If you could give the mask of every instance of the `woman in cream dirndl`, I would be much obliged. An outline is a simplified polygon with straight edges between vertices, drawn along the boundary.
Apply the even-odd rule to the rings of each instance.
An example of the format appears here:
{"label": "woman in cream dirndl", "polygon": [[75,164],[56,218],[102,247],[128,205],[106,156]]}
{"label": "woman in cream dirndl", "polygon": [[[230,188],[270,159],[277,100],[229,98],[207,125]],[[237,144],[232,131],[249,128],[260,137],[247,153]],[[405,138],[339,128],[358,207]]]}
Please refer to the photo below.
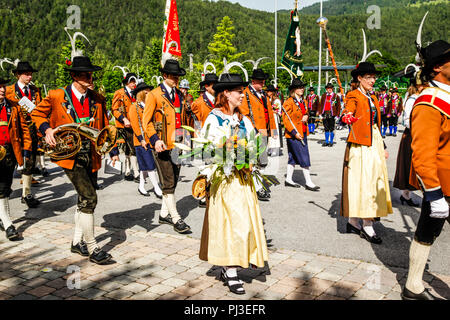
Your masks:
{"label": "woman in cream dirndl", "polygon": [[[237,276],[237,267],[247,268],[251,266],[264,267],[264,262],[268,260],[268,252],[257,195],[253,183],[251,171],[237,170],[234,167],[227,177],[222,171],[216,170],[211,179],[200,248],[200,259],[207,261],[213,265],[222,266],[221,275],[221,280],[229,287],[230,291],[236,294],[246,294],[241,281]],[[230,125],[235,130],[239,129],[238,137],[249,137],[250,133],[255,130],[250,119],[242,115],[238,109],[244,97],[243,88],[246,84],[239,74],[222,74],[218,83],[214,85],[216,100],[215,107],[206,119],[202,132],[202,137],[209,126],[208,138],[217,141],[224,135],[221,130],[224,125]]]}
{"label": "woman in cream dirndl", "polygon": [[[380,73],[372,63],[362,62],[352,72],[353,78],[357,79],[359,83],[358,88],[348,93],[346,97],[346,104],[343,113],[342,121],[350,126],[350,132],[348,138],[344,161],[341,207],[341,215],[349,218],[347,225],[347,232],[359,234],[363,238],[372,243],[379,244],[383,241],[374,231],[373,222],[392,213],[392,206],[386,162],[388,154],[381,136],[380,127],[381,119],[380,110],[376,96],[367,94],[372,90],[376,79],[376,75]],[[359,224],[362,219],[362,228]]]}
{"label": "woman in cream dirndl", "polygon": [[148,138],[143,129],[142,122],[146,95],[154,88],[142,82],[131,92],[136,97],[136,101],[131,106],[129,112],[130,121],[132,126],[134,142],[134,146],[136,151],[137,161],[139,166],[140,176],[140,180],[138,190],[139,193],[144,196],[149,197],[150,195],[145,188],[145,177],[148,176],[153,186],[154,193],[158,199],[162,199],[162,191],[159,186],[158,181],[155,162],[153,156],[149,138]]}

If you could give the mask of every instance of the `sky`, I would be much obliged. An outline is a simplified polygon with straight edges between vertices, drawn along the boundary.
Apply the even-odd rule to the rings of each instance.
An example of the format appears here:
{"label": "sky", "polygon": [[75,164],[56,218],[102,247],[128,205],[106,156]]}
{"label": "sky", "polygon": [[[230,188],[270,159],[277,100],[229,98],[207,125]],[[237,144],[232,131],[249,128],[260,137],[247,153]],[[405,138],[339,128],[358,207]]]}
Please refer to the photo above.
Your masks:
{"label": "sky", "polygon": [[[253,9],[261,10],[271,12],[275,12],[275,0],[226,0],[233,3],[239,3],[243,6]],[[293,9],[294,5],[294,0],[276,0],[277,2],[278,10],[287,9]],[[321,0],[298,0],[299,4],[299,8],[305,7],[320,1]]]}

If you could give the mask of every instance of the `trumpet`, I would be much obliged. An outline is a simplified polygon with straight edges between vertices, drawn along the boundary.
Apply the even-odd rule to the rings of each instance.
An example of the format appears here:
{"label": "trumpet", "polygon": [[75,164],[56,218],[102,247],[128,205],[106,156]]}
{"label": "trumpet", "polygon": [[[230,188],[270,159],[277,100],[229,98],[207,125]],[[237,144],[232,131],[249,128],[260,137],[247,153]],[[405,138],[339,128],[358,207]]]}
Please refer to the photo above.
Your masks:
{"label": "trumpet", "polygon": [[115,126],[108,125],[101,130],[90,127],[85,124],[69,123],[71,124],[66,124],[56,127],[57,131],[55,133],[56,146],[52,147],[46,142],[44,136],[41,140],[42,149],[51,159],[57,161],[67,159],[77,154],[80,150],[82,146],[82,137],[89,139],[94,144],[95,150],[99,155],[104,155],[113,149],[116,143],[117,137],[117,130]]}
{"label": "trumpet", "polygon": [[5,158],[6,154],[6,149],[5,147],[0,145],[0,161],[1,161]]}

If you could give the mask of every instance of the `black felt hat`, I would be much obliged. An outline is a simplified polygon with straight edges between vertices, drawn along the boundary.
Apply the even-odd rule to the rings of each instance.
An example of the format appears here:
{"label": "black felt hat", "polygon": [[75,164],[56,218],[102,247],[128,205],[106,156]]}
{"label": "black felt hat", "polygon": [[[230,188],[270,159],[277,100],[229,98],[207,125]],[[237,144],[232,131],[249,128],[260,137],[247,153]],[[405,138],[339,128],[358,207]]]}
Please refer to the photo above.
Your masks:
{"label": "black felt hat", "polygon": [[10,80],[8,79],[6,79],[0,78],[0,85],[4,85],[8,84]]}
{"label": "black felt hat", "polygon": [[164,67],[159,69],[161,73],[172,74],[170,75],[182,76],[186,75],[186,70],[180,67],[179,63],[177,60],[173,59],[168,59],[165,63]]}
{"label": "black felt hat", "polygon": [[248,82],[244,82],[241,75],[239,74],[230,74],[226,73],[221,75],[218,82],[213,85],[213,88],[216,94],[225,90],[233,89],[239,87],[243,86],[244,87],[248,85]]}
{"label": "black felt hat", "polygon": [[441,62],[450,57],[450,44],[443,40],[437,40],[429,45],[428,47],[422,49],[422,54],[424,59],[425,65],[425,69],[431,70],[435,65]]}
{"label": "black felt hat", "polygon": [[265,90],[265,91],[270,92],[275,92],[279,90],[273,86],[275,85],[269,84],[271,85],[268,85],[266,89]]}
{"label": "black felt hat", "polygon": [[88,58],[90,57],[81,56],[78,56],[74,57],[69,68],[63,68],[67,71],[72,72],[93,72],[98,71],[103,69],[99,66],[96,66],[92,64],[90,59]]}
{"label": "black felt hat", "polygon": [[377,71],[374,64],[369,62],[362,62],[358,64],[354,70],[352,70],[351,74],[353,78],[357,79],[358,76],[362,76],[366,74],[375,74],[377,75],[381,73],[381,71]]}
{"label": "black felt hat", "polygon": [[29,62],[25,61],[20,61],[22,62],[18,62],[17,68],[11,71],[14,73],[19,73],[30,72],[38,72],[38,70],[36,70],[31,66]]}
{"label": "black felt hat", "polygon": [[333,88],[334,90],[334,88],[333,84],[329,83],[325,86],[326,90],[328,88]]}
{"label": "black felt hat", "polygon": [[381,86],[379,90],[382,91],[387,91],[387,88],[384,84],[382,87]]}
{"label": "black felt hat", "polygon": [[254,69],[251,78],[253,80],[267,80],[269,77],[270,76],[261,69]]}
{"label": "black felt hat", "polygon": [[142,82],[138,84],[135,89],[131,91],[132,95],[135,96],[141,91],[147,89],[153,90],[154,87],[145,83],[146,82]]}
{"label": "black felt hat", "polygon": [[202,87],[207,84],[213,84],[218,82],[219,80],[218,76],[214,73],[208,73],[205,75],[205,79],[201,82],[199,83],[200,87]]}
{"label": "black felt hat", "polygon": [[315,91],[315,88],[313,87],[311,87],[307,90],[310,91]]}
{"label": "black felt hat", "polygon": [[136,83],[137,81],[137,75],[134,73],[127,73],[125,77],[122,82],[125,86],[126,85],[130,82],[130,80],[133,76]]}
{"label": "black felt hat", "polygon": [[301,79],[297,78],[294,78],[289,87],[288,88],[289,92],[290,91],[294,89],[300,88],[304,88],[306,86],[305,83],[303,83]]}

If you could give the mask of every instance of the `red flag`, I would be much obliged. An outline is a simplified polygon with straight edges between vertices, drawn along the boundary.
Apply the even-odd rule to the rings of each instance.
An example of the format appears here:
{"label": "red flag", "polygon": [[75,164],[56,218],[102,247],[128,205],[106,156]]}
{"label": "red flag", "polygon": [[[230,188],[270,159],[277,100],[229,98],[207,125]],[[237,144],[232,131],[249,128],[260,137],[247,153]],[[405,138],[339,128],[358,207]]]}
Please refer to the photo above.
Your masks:
{"label": "red flag", "polygon": [[166,53],[179,57],[183,56],[182,55],[181,50],[179,28],[179,19],[177,11],[176,0],[166,0],[166,19],[164,25],[164,29],[165,31],[163,41],[163,49],[162,47],[163,55]]}

